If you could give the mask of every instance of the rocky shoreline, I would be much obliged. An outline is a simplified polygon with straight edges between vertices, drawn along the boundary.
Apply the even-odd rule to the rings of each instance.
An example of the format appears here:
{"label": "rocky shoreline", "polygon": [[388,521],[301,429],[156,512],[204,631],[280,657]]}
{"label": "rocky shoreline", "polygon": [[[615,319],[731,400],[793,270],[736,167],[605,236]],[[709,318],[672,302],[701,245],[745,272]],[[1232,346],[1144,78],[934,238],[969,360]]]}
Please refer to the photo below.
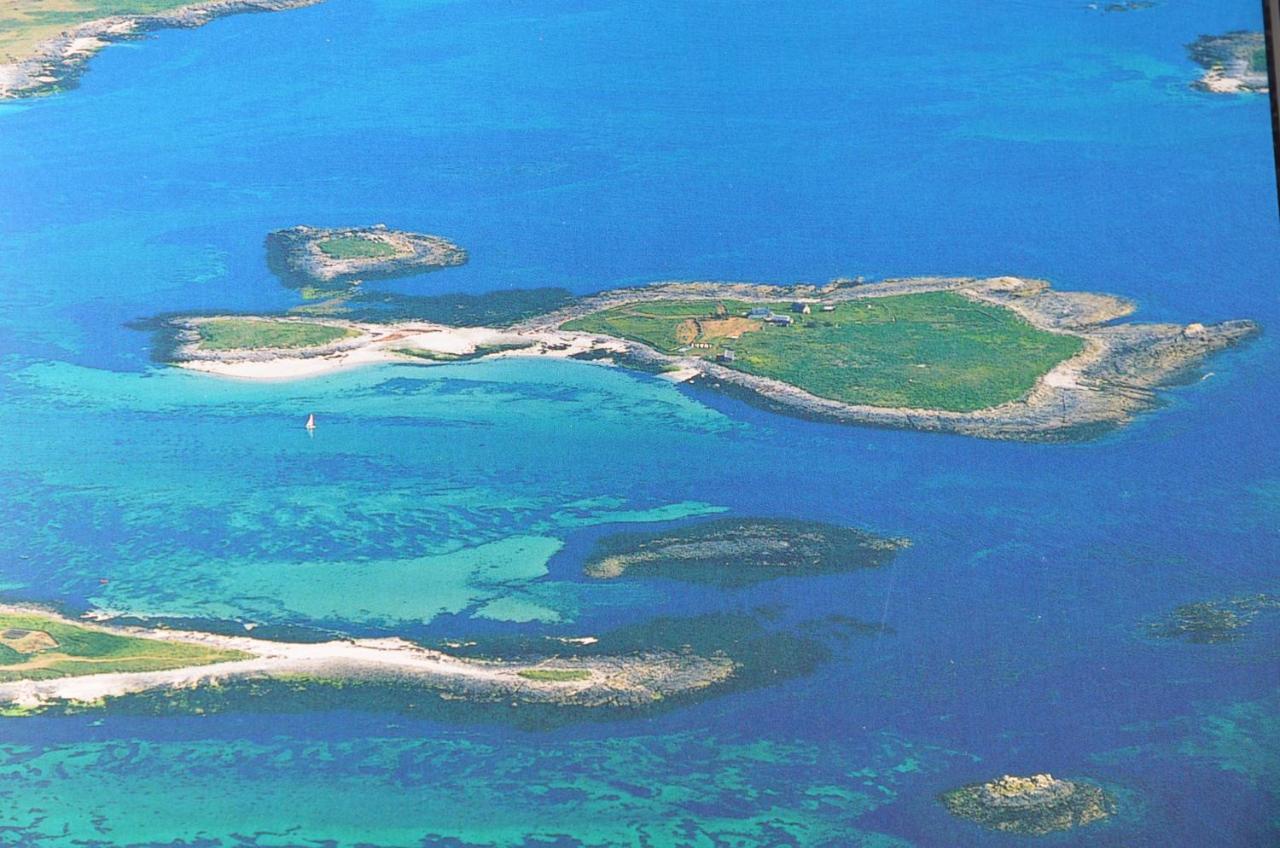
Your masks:
{"label": "rocky shoreline", "polygon": [[[1190,57],[1206,71],[1192,86],[1198,90],[1218,94],[1267,93],[1269,89],[1268,73],[1265,64],[1265,36],[1262,32],[1236,31],[1217,36],[1203,35],[1187,47]],[[1260,64],[1256,59],[1260,56],[1264,58]]]}
{"label": "rocky shoreline", "polygon": [[73,87],[91,57],[109,44],[141,37],[151,31],[168,28],[196,28],[222,16],[241,13],[283,11],[316,4],[323,0],[211,0],[152,14],[116,15],[83,23],[39,44],[30,55],[0,66],[0,100],[45,95]]}
{"label": "rocky shoreline", "polygon": [[238,680],[278,680],[308,678],[320,681],[385,681],[422,688],[448,700],[590,708],[638,708],[670,698],[704,691],[733,679],[737,664],[725,655],[658,650],[616,655],[589,655],[521,660],[463,659],[395,638],[337,640],[315,643],[294,643],[199,632],[96,625],[80,620],[72,621],[42,609],[6,607],[72,623],[81,628],[171,643],[176,642],[243,652],[252,658],[168,670],[115,672],[0,682],[0,707],[29,712],[60,704],[100,704],[109,699],[137,693],[190,688]]}
{"label": "rocky shoreline", "polygon": [[[178,345],[175,364],[230,376],[263,379],[296,378],[359,364],[381,361],[424,361],[408,353],[413,349],[475,355],[547,355],[619,363],[683,381],[699,383],[784,413],[822,421],[963,434],[989,439],[1051,442],[1086,439],[1123,425],[1161,403],[1156,390],[1186,378],[1211,354],[1246,341],[1261,331],[1255,322],[1239,320],[1206,325],[1115,323],[1135,310],[1134,303],[1110,295],[1055,291],[1044,281],[1005,277],[979,279],[928,277],[859,284],[841,280],[827,285],[776,286],[717,282],[671,283],[605,292],[503,330],[488,328],[456,328],[424,323],[372,324],[306,319],[360,330],[361,336],[306,350],[201,351],[196,344]],[[703,356],[665,354],[639,342],[609,336],[561,329],[570,320],[622,304],[663,299],[724,299],[764,303],[782,300],[829,303],[934,291],[949,291],[975,301],[1009,308],[1039,330],[1075,336],[1084,342],[1083,350],[1043,375],[1028,395],[1014,402],[968,412],[856,405],[817,396],[779,380],[753,375]],[[176,319],[174,327],[189,334],[191,319]]]}
{"label": "rocky shoreline", "polygon": [[[464,264],[468,258],[466,251],[449,240],[439,236],[388,229],[383,223],[367,227],[321,228],[298,226],[272,232],[267,236],[268,266],[287,285],[297,287],[307,285],[319,287],[345,286],[369,279],[386,279],[417,274]],[[384,255],[336,256],[325,252],[326,243],[345,242],[374,246]]]}

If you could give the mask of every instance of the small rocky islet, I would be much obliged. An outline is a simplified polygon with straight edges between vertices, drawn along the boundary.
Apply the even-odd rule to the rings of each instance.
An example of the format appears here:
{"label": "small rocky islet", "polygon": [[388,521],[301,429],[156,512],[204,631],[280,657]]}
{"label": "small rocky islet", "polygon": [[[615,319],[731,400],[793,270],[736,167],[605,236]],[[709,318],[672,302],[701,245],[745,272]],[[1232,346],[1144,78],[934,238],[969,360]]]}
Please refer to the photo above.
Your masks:
{"label": "small rocky islet", "polygon": [[879,536],[862,530],[811,521],[750,518],[722,518],[662,531],[618,533],[599,539],[584,565],[584,573],[595,579],[613,579],[626,576],[656,576],[728,586],[745,585],[784,576],[817,574],[883,566],[892,560],[898,551],[910,545],[909,540]]}
{"label": "small rocky islet", "polygon": [[1087,781],[1059,779],[1045,772],[1028,776],[1006,775],[991,781],[966,785],[944,793],[940,798],[941,803],[955,816],[972,821],[989,829],[1007,833],[1030,836],[1041,836],[1099,822],[1115,814],[1117,807],[1114,797],[1099,786]]}

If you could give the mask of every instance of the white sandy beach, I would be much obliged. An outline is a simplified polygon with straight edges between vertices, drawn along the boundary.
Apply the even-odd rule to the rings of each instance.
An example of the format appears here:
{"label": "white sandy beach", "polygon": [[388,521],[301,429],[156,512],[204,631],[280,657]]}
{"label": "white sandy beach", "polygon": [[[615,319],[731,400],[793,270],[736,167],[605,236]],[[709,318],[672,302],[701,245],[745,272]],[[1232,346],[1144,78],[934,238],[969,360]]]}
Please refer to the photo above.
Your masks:
{"label": "white sandy beach", "polygon": [[185,352],[186,358],[174,363],[183,368],[229,378],[256,381],[285,381],[309,378],[366,365],[395,362],[425,365],[448,364],[449,358],[435,360],[402,352],[411,350],[448,357],[468,357],[483,348],[508,348],[485,353],[486,358],[510,356],[567,358],[599,350],[624,351],[626,346],[586,334],[551,330],[504,330],[482,327],[453,327],[419,322],[396,324],[357,324],[342,322],[362,332],[355,344],[339,345],[331,352],[304,350],[293,352],[285,350],[206,353],[191,349]]}

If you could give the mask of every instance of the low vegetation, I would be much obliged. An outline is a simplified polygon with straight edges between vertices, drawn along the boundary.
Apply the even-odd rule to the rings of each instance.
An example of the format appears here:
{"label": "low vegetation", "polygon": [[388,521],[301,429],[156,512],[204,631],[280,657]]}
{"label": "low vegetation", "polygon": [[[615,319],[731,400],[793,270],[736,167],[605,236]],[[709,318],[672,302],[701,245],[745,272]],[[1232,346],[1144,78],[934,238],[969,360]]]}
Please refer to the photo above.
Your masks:
{"label": "low vegetation", "polygon": [[198,323],[199,348],[206,350],[227,350],[301,348],[323,345],[359,335],[359,331],[352,328],[297,321],[277,321],[253,318],[228,318],[205,319]]}
{"label": "low vegetation", "polygon": [[419,348],[398,348],[393,351],[398,354],[419,359],[438,362],[461,362],[478,359],[489,355],[517,350],[522,350],[531,346],[526,343],[496,343],[477,345],[472,352],[464,353],[454,353],[442,351],[436,351]]}
{"label": "low vegetation", "polygon": [[526,679],[542,682],[566,682],[588,680],[591,676],[591,671],[583,669],[544,669],[536,668],[517,671],[517,675]]}
{"label": "low vegetation", "polygon": [[[565,329],[612,335],[645,343],[664,353],[714,357],[731,348],[735,359],[724,364],[747,373],[777,379],[817,395],[851,404],[959,411],[982,409],[1024,397],[1048,370],[1083,349],[1080,338],[1038,330],[1009,309],[973,301],[952,292],[930,292],[840,302],[829,312],[812,303],[812,315],[793,312],[789,303],[752,304],[736,301],[653,301],[619,306],[570,321]],[[794,323],[782,326],[746,316],[750,310],[763,305]]]}
{"label": "low vegetation", "polygon": [[331,297],[327,289],[304,289],[303,297],[320,302],[305,304],[292,310],[296,314],[327,315],[340,316],[350,320],[374,322],[427,321],[458,327],[506,327],[523,320],[551,312],[571,304],[576,298],[565,289],[549,287],[545,288],[501,290],[479,294],[457,293],[423,296],[365,287],[345,292],[341,297]]}
{"label": "low vegetation", "polygon": [[80,626],[53,617],[30,613],[0,612],[0,682],[24,679],[43,679],[104,673],[165,670],[248,658],[243,652],[209,648],[199,645],[120,635]]}
{"label": "low vegetation", "polygon": [[316,247],[332,259],[351,259],[382,258],[397,255],[397,250],[391,245],[379,240],[357,236],[343,236],[329,239],[317,243]]}

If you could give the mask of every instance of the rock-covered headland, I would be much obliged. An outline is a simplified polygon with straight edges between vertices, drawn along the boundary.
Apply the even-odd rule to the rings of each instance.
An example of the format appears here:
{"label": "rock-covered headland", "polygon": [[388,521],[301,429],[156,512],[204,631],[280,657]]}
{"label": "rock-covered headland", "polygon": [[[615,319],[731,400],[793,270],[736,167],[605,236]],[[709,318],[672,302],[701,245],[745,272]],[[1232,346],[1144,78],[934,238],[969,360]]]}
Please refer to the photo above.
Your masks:
{"label": "rock-covered headland", "polygon": [[322,0],[212,0],[183,6],[150,14],[128,14],[114,15],[76,25],[56,36],[39,43],[31,53],[0,65],[0,100],[50,94],[73,86],[93,56],[110,44],[142,37],[148,32],[168,28],[192,28],[201,26],[219,17],[238,13],[283,11],[316,4]]}

